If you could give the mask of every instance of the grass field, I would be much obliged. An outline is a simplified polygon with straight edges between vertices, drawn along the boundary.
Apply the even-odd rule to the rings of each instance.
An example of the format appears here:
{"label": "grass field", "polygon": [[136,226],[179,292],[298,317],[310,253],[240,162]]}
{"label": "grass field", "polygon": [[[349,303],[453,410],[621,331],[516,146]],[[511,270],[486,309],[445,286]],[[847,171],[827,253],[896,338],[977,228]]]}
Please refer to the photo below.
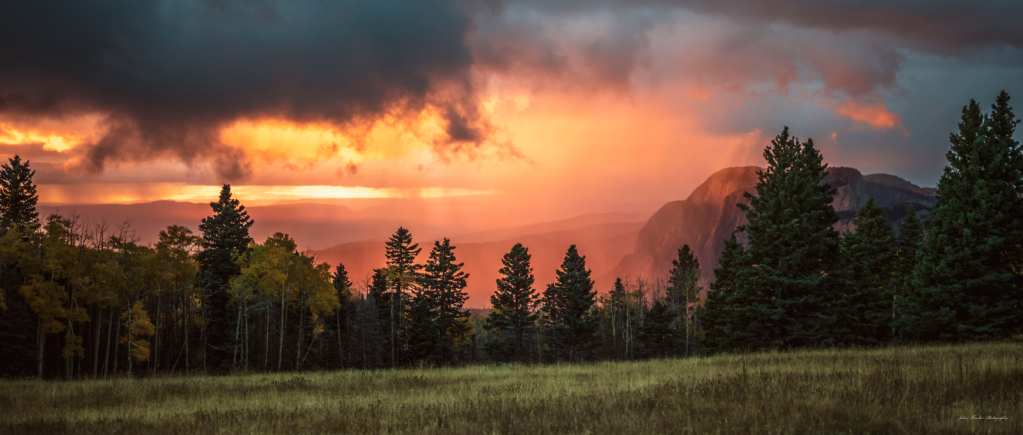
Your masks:
{"label": "grass field", "polygon": [[78,433],[82,434],[335,433],[599,433],[637,434],[686,433],[888,433],[899,434],[984,433],[1023,434],[1023,343],[994,343],[953,346],[785,352],[655,361],[539,366],[473,366],[458,368],[326,372],[293,374],[250,374],[220,377],[177,377],[73,381],[0,380],[0,432],[23,434]]}

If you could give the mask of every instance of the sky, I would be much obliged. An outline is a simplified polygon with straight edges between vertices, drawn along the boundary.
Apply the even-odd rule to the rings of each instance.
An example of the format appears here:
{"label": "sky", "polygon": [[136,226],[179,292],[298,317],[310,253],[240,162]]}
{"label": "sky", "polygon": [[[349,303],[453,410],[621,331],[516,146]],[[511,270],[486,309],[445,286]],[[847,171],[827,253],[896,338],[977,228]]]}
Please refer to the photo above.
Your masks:
{"label": "sky", "polygon": [[501,207],[487,216],[498,226],[504,214],[519,212],[539,221],[596,212],[651,212],[667,201],[682,199],[710,174],[728,166],[763,164],[763,147],[787,125],[798,138],[812,138],[829,164],[898,175],[923,186],[935,186],[963,106],[974,98],[987,109],[1001,89],[1023,99],[1023,1],[1003,0],[974,2],[921,0],[875,2],[842,0],[689,1],[537,0],[258,0],[7,1],[0,5],[0,152],[30,160],[43,204],[137,203],[158,200],[209,202],[226,182],[246,204],[359,198],[479,198],[480,208]]}

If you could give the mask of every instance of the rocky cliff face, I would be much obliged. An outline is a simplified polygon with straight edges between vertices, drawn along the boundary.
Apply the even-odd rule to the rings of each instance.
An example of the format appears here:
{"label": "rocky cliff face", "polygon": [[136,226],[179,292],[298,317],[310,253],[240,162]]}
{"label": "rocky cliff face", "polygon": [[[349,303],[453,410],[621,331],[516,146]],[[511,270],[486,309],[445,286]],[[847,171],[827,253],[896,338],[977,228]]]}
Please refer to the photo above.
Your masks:
{"label": "rocky cliff face", "polygon": [[[713,279],[713,271],[724,248],[724,240],[728,238],[736,227],[745,223],[745,216],[736,205],[746,202],[743,192],[755,193],[759,167],[729,167],[712,175],[686,199],[667,203],[651,217],[639,233],[635,250],[623,258],[601,281],[617,278],[641,278],[650,282],[665,278],[679,247],[687,243],[700,260],[704,286]],[[936,201],[932,189],[923,189],[897,177],[885,174],[863,175],[854,168],[832,167],[824,181],[838,189],[833,204],[841,219],[835,228],[841,231],[855,230],[850,223],[857,211],[872,197],[885,210],[885,214],[896,229],[901,226],[901,221],[910,210],[916,211],[921,219],[929,218]],[[741,234],[738,241],[745,244],[745,239]]]}

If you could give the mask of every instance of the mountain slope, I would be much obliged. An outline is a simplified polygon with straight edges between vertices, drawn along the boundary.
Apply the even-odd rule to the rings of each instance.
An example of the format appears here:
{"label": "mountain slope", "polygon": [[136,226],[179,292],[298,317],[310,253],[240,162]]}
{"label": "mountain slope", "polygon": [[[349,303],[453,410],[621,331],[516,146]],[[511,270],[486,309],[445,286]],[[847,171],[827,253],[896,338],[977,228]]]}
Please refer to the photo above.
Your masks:
{"label": "mountain slope", "polygon": [[[679,248],[687,243],[700,260],[703,285],[713,280],[713,271],[724,248],[724,240],[730,237],[735,228],[745,223],[745,217],[735,204],[746,203],[743,192],[755,193],[758,167],[734,167],[724,169],[712,175],[686,199],[666,204],[652,216],[640,231],[635,250],[624,257],[618,265],[606,275],[600,277],[601,281],[612,281],[617,277],[656,281],[665,279]],[[897,229],[911,205],[922,219],[928,218],[930,209],[937,203],[932,189],[920,188],[897,177],[885,174],[873,174],[866,177],[854,168],[833,167],[824,181],[837,189],[833,204],[841,219],[835,228],[841,231],[852,230],[851,221],[859,208],[872,198],[885,210],[885,214]],[[746,243],[741,233],[738,241]]]}
{"label": "mountain slope", "polygon": [[[638,233],[644,222],[611,222],[538,234],[519,235],[505,240],[478,242],[462,242],[462,238],[456,236],[451,238],[458,261],[465,264],[463,270],[469,274],[467,291],[469,298],[466,307],[489,307],[489,297],[495,290],[502,257],[517,243],[521,243],[530,250],[536,281],[534,287],[537,291],[541,291],[554,280],[556,270],[560,265],[569,246],[575,244],[582,255],[586,256],[587,266],[594,272],[593,277],[607,274],[628,253],[635,249]],[[333,265],[343,263],[355,282],[370,278],[373,269],[385,266],[383,238],[337,245],[333,247],[312,252],[318,260]],[[424,264],[433,245],[433,240],[417,238],[416,242],[422,249],[417,261]],[[597,282],[598,288],[610,286],[611,282]]]}

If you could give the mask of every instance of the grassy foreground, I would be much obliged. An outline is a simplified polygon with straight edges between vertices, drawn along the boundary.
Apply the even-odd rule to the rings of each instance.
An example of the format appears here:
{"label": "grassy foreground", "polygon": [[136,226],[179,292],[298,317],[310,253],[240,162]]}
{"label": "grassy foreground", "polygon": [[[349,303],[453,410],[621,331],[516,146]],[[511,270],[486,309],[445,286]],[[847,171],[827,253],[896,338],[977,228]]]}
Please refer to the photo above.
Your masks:
{"label": "grassy foreground", "polygon": [[223,377],[180,377],[52,382],[17,380],[0,380],[0,433],[37,434],[68,433],[92,434],[323,433],[678,433],[901,433],[924,434],[957,433],[1023,433],[1023,343],[995,343],[932,347],[896,347],[884,349],[803,351],[657,361],[541,366],[474,366],[457,368],[242,375]]}

